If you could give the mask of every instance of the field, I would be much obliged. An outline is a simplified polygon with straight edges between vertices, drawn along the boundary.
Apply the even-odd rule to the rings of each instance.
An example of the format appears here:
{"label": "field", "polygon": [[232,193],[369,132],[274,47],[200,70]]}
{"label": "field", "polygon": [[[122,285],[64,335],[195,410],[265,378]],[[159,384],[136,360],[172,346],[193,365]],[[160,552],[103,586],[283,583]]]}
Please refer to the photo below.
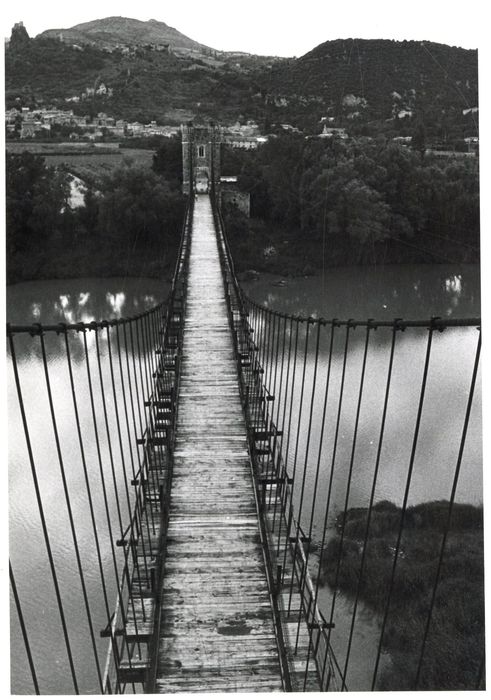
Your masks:
{"label": "field", "polygon": [[119,148],[109,147],[104,144],[99,147],[89,144],[60,144],[28,142],[7,142],[7,151],[14,153],[19,153],[27,150],[38,155],[42,155],[45,159],[46,165],[57,167],[64,164],[71,173],[88,182],[96,184],[100,177],[106,175],[124,163],[144,167],[151,168],[154,150]]}

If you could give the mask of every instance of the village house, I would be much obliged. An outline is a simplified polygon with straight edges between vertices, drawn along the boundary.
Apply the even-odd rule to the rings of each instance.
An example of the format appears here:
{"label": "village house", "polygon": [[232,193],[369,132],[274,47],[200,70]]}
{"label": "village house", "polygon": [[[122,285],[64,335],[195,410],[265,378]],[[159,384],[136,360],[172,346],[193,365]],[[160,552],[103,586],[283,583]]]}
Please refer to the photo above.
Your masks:
{"label": "village house", "polygon": [[327,126],[327,123],[324,123],[323,129],[321,133],[307,138],[330,138],[337,137],[343,139],[347,139],[348,137],[345,128]]}
{"label": "village house", "polygon": [[21,115],[21,114],[18,109],[14,108],[9,109],[11,110],[6,110],[5,113],[5,123],[8,124],[15,124],[16,119]]}
{"label": "village house", "polygon": [[234,206],[248,217],[250,217],[250,193],[242,190],[238,187],[238,180],[237,176],[221,176],[220,178],[219,197],[222,205],[230,205]]}
{"label": "village house", "polygon": [[23,119],[21,126],[20,138],[24,139],[26,138],[30,138],[34,137],[35,133],[40,130],[39,126],[39,122],[37,122],[33,119]]}
{"label": "village house", "polygon": [[392,138],[393,142],[404,146],[408,146],[410,145],[412,140],[412,136],[397,136]]}
{"label": "village house", "polygon": [[239,136],[230,135],[224,138],[224,141],[234,148],[238,148],[246,150],[256,149],[259,144],[259,137],[255,137]]}
{"label": "village house", "polygon": [[127,131],[128,135],[136,136],[140,136],[143,135],[144,127],[145,126],[138,122],[132,122],[127,124]]}
{"label": "village house", "polygon": [[115,123],[115,119],[113,117],[109,117],[106,113],[101,112],[97,114],[97,117],[92,122],[98,127],[114,127]]}
{"label": "village house", "polygon": [[85,128],[90,118],[88,115],[82,116],[75,116],[75,114],[72,118],[71,123],[76,126],[80,128]]}
{"label": "village house", "polygon": [[293,126],[290,124],[285,124],[283,123],[279,125],[283,130],[289,133],[301,133],[301,132],[298,128]]}

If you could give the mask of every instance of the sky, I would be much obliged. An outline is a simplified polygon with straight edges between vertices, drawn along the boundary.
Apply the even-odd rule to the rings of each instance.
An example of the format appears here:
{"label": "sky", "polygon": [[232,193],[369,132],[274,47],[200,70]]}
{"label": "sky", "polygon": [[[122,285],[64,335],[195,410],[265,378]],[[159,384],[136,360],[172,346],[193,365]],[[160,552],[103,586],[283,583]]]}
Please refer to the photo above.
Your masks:
{"label": "sky", "polygon": [[132,0],[105,0],[97,3],[92,0],[80,2],[26,0],[19,5],[13,2],[6,3],[1,12],[3,36],[9,36],[11,28],[16,21],[22,21],[31,37],[49,28],[67,28],[79,23],[114,15],[124,16],[142,20],[154,19],[165,22],[195,40],[219,50],[238,50],[265,55],[300,56],[324,41],[339,38],[373,38],[429,40],[467,48],[477,48],[485,42],[485,0],[469,0],[465,2],[452,0],[413,0],[399,4],[393,0],[350,0],[334,4],[328,0],[286,0],[282,2],[262,0],[175,0],[171,4],[156,0],[143,0],[137,4]]}

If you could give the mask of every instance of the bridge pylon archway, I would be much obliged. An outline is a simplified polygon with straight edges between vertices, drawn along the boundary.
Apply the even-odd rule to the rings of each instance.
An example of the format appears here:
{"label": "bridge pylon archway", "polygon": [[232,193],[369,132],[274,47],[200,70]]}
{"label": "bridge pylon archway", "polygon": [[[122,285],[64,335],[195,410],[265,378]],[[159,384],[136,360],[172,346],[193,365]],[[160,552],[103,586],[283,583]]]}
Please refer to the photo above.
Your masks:
{"label": "bridge pylon archway", "polygon": [[213,123],[206,125],[195,125],[191,122],[181,126],[182,138],[183,177],[183,193],[187,195],[191,192],[204,193],[218,190],[221,172],[221,145],[223,138],[223,131],[221,127]]}

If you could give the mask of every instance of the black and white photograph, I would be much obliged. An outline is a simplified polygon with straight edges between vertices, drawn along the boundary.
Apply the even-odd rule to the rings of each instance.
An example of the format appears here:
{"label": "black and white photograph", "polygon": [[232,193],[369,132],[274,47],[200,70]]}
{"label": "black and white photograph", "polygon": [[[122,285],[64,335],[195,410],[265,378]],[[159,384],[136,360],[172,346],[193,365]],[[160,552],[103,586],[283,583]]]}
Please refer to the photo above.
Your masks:
{"label": "black and white photograph", "polygon": [[334,4],[316,1],[159,3],[154,0],[40,4],[29,1],[3,9],[5,118],[3,179],[5,356],[2,612],[4,637],[1,691],[8,695],[276,693],[486,690],[485,602],[486,435],[486,356],[481,347],[483,300],[488,299],[486,278],[488,207],[489,68],[484,3],[414,2],[400,6],[386,0]]}

